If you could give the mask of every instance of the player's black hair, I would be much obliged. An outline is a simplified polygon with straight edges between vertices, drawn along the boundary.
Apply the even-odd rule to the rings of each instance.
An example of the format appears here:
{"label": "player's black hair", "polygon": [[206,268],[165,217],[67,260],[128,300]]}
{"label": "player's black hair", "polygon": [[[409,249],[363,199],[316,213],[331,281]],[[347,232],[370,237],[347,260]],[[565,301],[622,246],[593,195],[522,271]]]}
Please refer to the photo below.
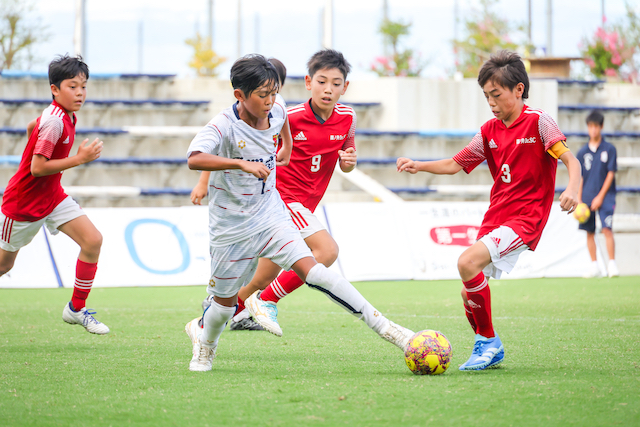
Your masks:
{"label": "player's black hair", "polygon": [[341,52],[331,49],[324,49],[315,53],[309,60],[307,64],[309,77],[313,77],[316,72],[323,69],[331,69],[336,68],[342,72],[342,73],[346,82],[347,76],[351,69],[351,66]]}
{"label": "player's black hair", "polygon": [[283,87],[286,79],[287,73],[286,67],[284,65],[281,61],[273,57],[268,59],[268,60],[275,68],[277,72],[280,79],[280,89]]}
{"label": "player's black hair", "polygon": [[485,84],[490,81],[505,88],[512,90],[520,83],[524,83],[523,99],[528,99],[529,84],[529,80],[524,63],[521,58],[517,53],[505,50],[500,51],[491,55],[489,60],[484,63],[479,71],[478,82],[481,88],[484,88]]}
{"label": "player's black hair", "polygon": [[598,110],[594,110],[587,116],[586,120],[587,126],[589,123],[593,123],[598,125],[603,128],[604,121],[604,117],[602,113]]}
{"label": "player's black hair", "polygon": [[88,81],[89,77],[89,69],[87,64],[85,63],[80,55],[72,57],[67,54],[56,57],[49,65],[48,75],[49,77],[49,82],[59,88],[63,80],[70,79],[82,74]]}
{"label": "player's black hair", "polygon": [[280,88],[280,79],[276,69],[264,56],[257,54],[250,54],[242,57],[235,61],[231,69],[230,74],[231,84],[234,89],[240,89],[247,97],[258,88],[265,85],[271,90]]}

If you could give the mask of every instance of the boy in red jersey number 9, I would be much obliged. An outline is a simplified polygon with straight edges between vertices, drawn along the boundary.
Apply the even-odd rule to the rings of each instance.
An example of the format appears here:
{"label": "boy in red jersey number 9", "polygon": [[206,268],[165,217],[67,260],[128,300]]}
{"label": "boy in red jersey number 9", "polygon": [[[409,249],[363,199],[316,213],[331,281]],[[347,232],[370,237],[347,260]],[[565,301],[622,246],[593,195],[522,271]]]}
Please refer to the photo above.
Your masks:
{"label": "boy in red jersey number 9", "polygon": [[454,174],[462,170],[468,173],[485,160],[495,181],[491,191],[489,208],[484,217],[477,242],[462,253],[458,261],[458,269],[463,283],[462,296],[467,317],[476,334],[474,347],[470,359],[460,366],[460,370],[482,370],[502,362],[504,355],[504,348],[492,325],[490,292],[486,275],[498,279],[503,271],[508,273],[513,269],[520,253],[528,249],[535,250],[549,215],[554,196],[556,171],[558,157],[566,166],[569,173],[569,183],[566,190],[559,196],[562,211],[573,212],[578,202],[578,189],[581,175],[580,164],[566,146],[566,138],[549,115],[543,111],[530,108],[523,101],[528,97],[529,81],[524,64],[516,53],[501,51],[491,57],[481,68],[478,79],[479,84],[495,117],[484,124],[468,145],[451,159],[423,162],[402,158],[397,159],[397,170],[412,173],[422,171],[437,174]]}

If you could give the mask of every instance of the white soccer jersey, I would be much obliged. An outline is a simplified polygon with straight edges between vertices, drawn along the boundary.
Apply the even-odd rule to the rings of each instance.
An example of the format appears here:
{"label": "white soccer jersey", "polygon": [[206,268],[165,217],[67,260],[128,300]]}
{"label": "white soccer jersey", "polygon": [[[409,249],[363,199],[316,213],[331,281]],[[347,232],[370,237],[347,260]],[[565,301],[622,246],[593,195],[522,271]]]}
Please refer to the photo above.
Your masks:
{"label": "white soccer jersey", "polygon": [[286,108],[276,101],[271,111],[268,130],[258,130],[253,128],[239,118],[235,104],[224,110],[210,121],[192,140],[187,153],[187,158],[194,152],[201,152],[229,158],[263,163],[271,172],[265,181],[239,169],[212,171],[209,183],[210,243],[213,247],[225,246],[243,240],[272,226],[277,223],[290,222],[291,219],[276,189],[276,150],[280,131],[286,118]]}
{"label": "white soccer jersey", "polygon": [[282,96],[278,93],[277,92],[276,97],[275,104],[273,108],[274,108],[278,107],[277,103],[278,104],[284,108],[286,115],[286,109],[287,107],[286,102]]}

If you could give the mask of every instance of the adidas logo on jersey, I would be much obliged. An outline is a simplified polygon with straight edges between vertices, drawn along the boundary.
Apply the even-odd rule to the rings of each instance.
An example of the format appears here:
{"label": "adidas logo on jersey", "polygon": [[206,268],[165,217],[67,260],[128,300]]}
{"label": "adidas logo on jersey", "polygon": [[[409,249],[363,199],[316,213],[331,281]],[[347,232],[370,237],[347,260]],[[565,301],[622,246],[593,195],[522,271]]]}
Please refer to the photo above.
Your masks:
{"label": "adidas logo on jersey", "polygon": [[333,140],[338,140],[338,141],[346,139],[346,135],[347,137],[346,133],[345,135],[330,135],[330,140],[335,141]]}
{"label": "adidas logo on jersey", "polygon": [[304,131],[300,131],[294,138],[294,140],[301,141],[306,141],[307,139],[307,138],[303,132]]}
{"label": "adidas logo on jersey", "polygon": [[516,139],[516,144],[534,144],[536,141],[536,137],[531,137],[529,138],[520,138]]}
{"label": "adidas logo on jersey", "polygon": [[494,140],[492,139],[491,139],[488,144],[490,148],[494,149],[498,148],[498,147]]}
{"label": "adidas logo on jersey", "polygon": [[67,137],[63,142],[63,144],[67,144],[71,141],[69,141],[69,136],[67,136]]}

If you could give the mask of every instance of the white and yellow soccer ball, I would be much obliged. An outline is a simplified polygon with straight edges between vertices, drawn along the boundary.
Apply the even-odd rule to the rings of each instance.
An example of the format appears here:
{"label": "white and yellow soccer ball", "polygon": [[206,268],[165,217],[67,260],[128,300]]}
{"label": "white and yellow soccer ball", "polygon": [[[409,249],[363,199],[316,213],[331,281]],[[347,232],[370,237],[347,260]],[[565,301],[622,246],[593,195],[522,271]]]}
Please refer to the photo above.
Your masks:
{"label": "white and yellow soccer ball", "polygon": [[591,213],[590,209],[588,205],[584,203],[579,203],[576,207],[573,213],[574,218],[581,224],[583,224],[588,221],[589,217],[590,217]]}
{"label": "white and yellow soccer ball", "polygon": [[405,361],[410,370],[417,375],[435,375],[444,373],[447,369],[450,363],[452,355],[452,350],[451,345],[445,336],[441,332],[430,330],[424,330],[418,332],[411,337],[405,351]]}

